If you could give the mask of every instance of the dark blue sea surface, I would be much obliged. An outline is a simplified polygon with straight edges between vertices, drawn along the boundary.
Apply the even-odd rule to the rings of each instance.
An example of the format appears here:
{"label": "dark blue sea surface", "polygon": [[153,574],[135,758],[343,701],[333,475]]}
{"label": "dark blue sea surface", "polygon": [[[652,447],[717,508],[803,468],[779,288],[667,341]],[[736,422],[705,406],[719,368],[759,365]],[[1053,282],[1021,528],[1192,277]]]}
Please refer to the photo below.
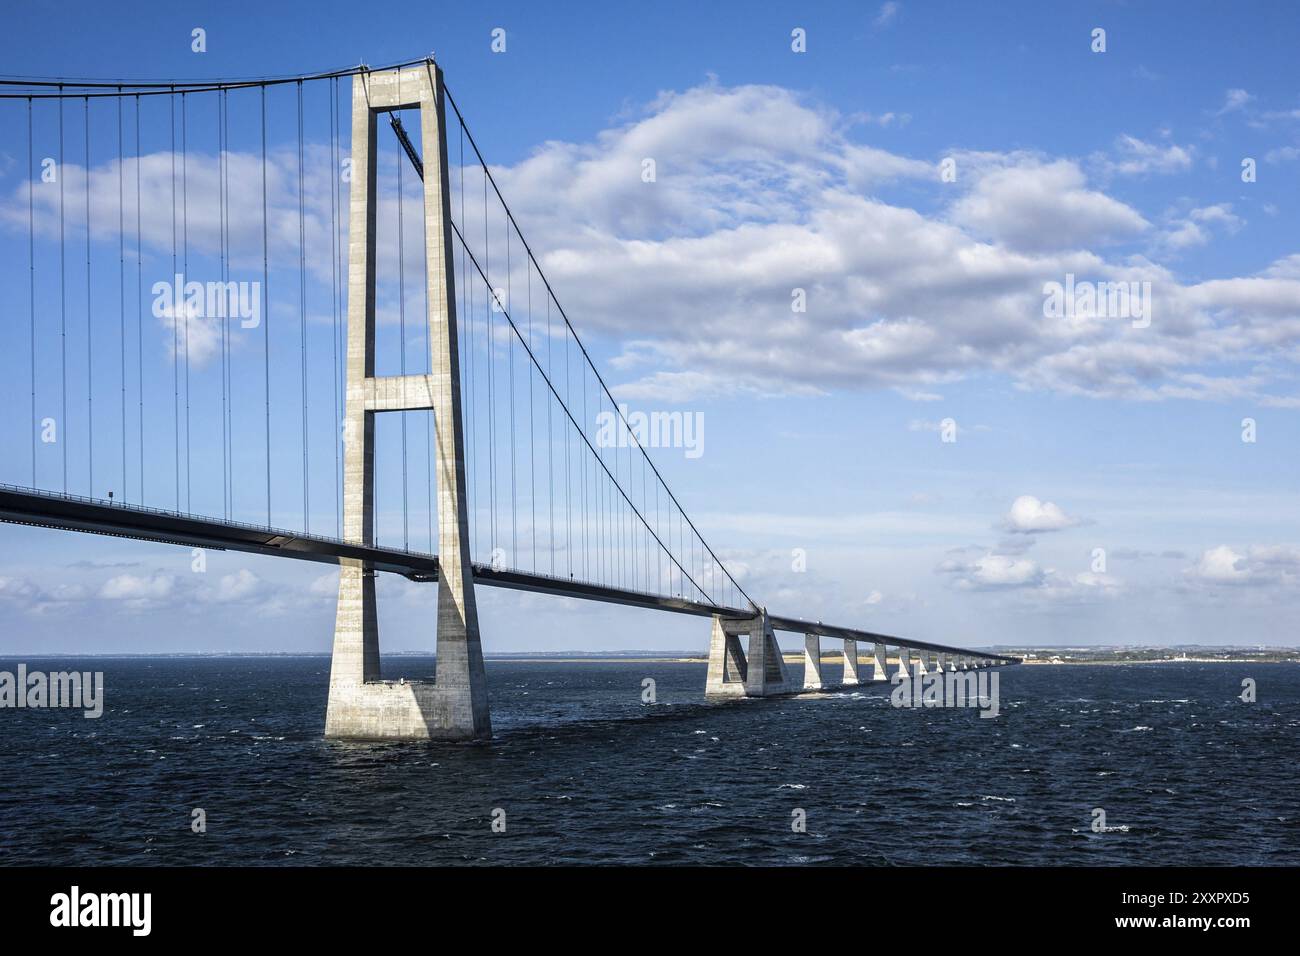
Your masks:
{"label": "dark blue sea surface", "polygon": [[[496,738],[486,745],[336,742],[322,739],[329,662],[323,658],[25,659],[30,670],[103,670],[107,699],[102,719],[84,719],[78,710],[0,710],[0,864],[807,864],[1298,864],[1300,856],[1300,664],[1181,664],[1124,666],[1019,666],[1000,669],[1001,717],[983,720],[974,709],[899,709],[890,706],[888,684],[819,697],[703,703],[704,663],[487,662]],[[428,676],[432,659],[389,658],[384,676]],[[1239,701],[1244,676],[1258,682],[1258,703]],[[642,680],[656,680],[657,704],[642,704]],[[191,832],[192,809],[206,811],[207,832]],[[1092,832],[1093,808],[1105,810],[1108,832]],[[806,811],[807,833],[792,832],[792,813]],[[493,810],[505,811],[506,832],[492,832]]]}

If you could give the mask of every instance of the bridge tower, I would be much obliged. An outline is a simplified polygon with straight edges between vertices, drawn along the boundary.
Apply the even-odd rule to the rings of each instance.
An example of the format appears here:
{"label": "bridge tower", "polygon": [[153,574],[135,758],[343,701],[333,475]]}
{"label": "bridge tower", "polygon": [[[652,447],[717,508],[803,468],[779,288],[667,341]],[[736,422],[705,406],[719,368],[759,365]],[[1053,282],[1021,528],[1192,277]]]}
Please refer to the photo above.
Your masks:
{"label": "bridge tower", "polygon": [[[431,60],[412,68],[360,73],[354,77],[353,88],[347,327],[344,486],[344,538],[351,543],[373,546],[374,420],[376,413],[426,409],[433,415],[438,524],[437,676],[433,682],[381,681],[374,569],[359,561],[342,561],[325,733],[334,738],[469,739],[491,737],[491,725],[470,558],[458,353],[443,72]],[[418,109],[423,167],[428,332],[431,352],[430,374],[375,377],[376,227],[377,186],[376,151],[379,114],[401,109]]]}

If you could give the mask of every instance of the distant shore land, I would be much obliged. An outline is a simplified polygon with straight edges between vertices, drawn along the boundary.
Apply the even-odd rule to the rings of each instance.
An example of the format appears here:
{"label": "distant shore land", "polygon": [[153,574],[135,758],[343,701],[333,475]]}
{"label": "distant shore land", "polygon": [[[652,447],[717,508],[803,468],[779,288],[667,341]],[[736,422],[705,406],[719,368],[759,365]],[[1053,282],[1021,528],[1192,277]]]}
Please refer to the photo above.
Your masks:
{"label": "distant shore land", "polygon": [[[1019,658],[1027,665],[1070,665],[1093,664],[1120,665],[1198,663],[1300,663],[1300,647],[1233,647],[1213,646],[1133,647],[1042,647],[997,646],[967,649],[972,654],[987,653]],[[704,652],[635,650],[625,651],[498,652],[484,654],[488,662],[588,664],[609,663],[664,663],[703,664],[708,658]],[[260,653],[204,651],[196,652],[120,654],[0,652],[0,660],[27,658],[247,658],[268,657],[329,659],[329,653],[264,652]],[[837,648],[822,652],[823,663],[838,664],[843,658]],[[424,652],[388,652],[384,657],[432,657],[432,651]],[[859,645],[859,661],[865,665],[872,661],[871,645]],[[783,655],[788,664],[803,663],[804,653],[786,650]],[[897,664],[897,658],[891,655],[887,662]]]}

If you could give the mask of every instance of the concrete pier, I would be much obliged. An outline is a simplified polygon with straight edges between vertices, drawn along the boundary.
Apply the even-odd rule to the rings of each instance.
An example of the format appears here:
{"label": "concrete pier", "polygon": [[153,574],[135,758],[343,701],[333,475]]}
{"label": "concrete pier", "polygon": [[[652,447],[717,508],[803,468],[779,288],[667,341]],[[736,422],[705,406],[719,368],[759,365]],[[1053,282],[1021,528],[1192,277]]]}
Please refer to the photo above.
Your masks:
{"label": "concrete pier", "polygon": [[859,686],[861,682],[858,667],[858,641],[846,639],[843,642],[844,673],[842,682],[843,686]]}
{"label": "concrete pier", "polygon": [[[761,697],[789,693],[791,688],[784,661],[766,610],[752,618],[739,620],[714,615],[706,684],[706,697]],[[743,635],[748,637],[748,647],[742,650],[739,638]]]}
{"label": "concrete pier", "polygon": [[803,688],[810,691],[823,689],[823,684],[821,666],[820,635],[806,634],[805,639]]}
{"label": "concrete pier", "polygon": [[706,697],[734,697],[745,696],[745,684],[747,669],[747,661],[739,640],[742,631],[715,615],[712,620],[712,628],[708,669],[706,680]]}
{"label": "concrete pier", "polygon": [[[491,723],[469,552],[457,334],[445,126],[445,101],[441,70],[431,63],[408,69],[356,74],[353,84],[344,458],[343,537],[349,543],[373,547],[375,414],[422,409],[433,415],[436,451],[439,574],[438,578],[436,679],[432,682],[380,682],[379,651],[374,571],[358,561],[342,561],[325,735],[339,738],[470,739],[491,737]],[[431,375],[375,377],[375,319],[377,178],[376,145],[378,114],[400,108],[419,108],[424,173],[424,216],[427,282],[426,295]]]}
{"label": "concrete pier", "polygon": [[886,664],[887,658],[886,646],[882,643],[876,641],[873,648],[873,670],[872,681],[887,681],[888,677]]}
{"label": "concrete pier", "polygon": [[910,650],[904,646],[897,649],[898,659],[898,667],[896,671],[896,675],[901,674],[906,678],[910,679],[912,675],[909,661],[910,657]]}

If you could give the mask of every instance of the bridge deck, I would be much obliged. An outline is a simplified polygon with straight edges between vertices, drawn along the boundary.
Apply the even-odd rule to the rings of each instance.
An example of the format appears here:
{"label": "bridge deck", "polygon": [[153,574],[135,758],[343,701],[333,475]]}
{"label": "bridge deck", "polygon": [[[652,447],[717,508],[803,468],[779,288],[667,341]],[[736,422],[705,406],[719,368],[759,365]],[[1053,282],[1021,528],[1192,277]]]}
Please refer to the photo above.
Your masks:
{"label": "bridge deck", "polygon": [[[376,546],[358,545],[337,539],[210,518],[0,484],[0,522],[83,532],[192,547],[253,553],[335,564],[345,560],[362,561],[376,570],[400,574],[415,581],[437,581],[438,563],[437,555]],[[485,585],[700,616],[750,617],[754,611],[590,583],[474,564],[475,583]],[[971,654],[969,649],[880,634],[858,629],[770,614],[773,629],[955,654]],[[1020,663],[1018,658],[978,652],[982,656],[1006,663]]]}

